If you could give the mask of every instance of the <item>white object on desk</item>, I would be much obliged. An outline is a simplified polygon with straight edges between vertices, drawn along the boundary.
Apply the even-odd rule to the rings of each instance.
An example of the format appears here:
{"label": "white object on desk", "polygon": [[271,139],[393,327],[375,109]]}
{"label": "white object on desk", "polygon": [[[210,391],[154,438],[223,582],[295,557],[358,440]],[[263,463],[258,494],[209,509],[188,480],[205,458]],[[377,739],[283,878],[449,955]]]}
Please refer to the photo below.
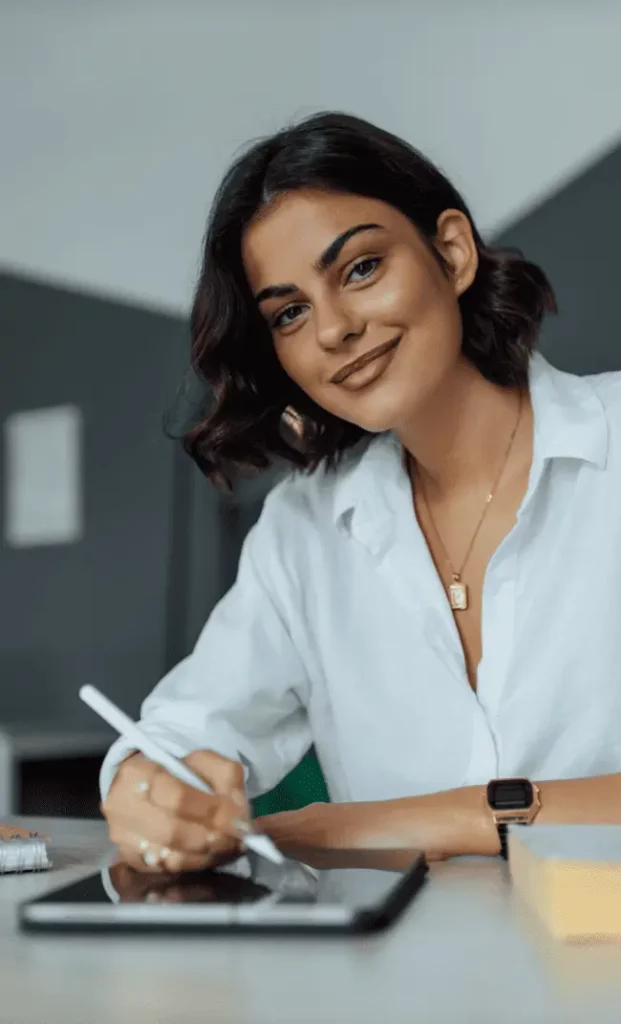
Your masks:
{"label": "white object on desk", "polygon": [[[92,685],[84,685],[79,692],[80,698],[148,758],[163,767],[172,775],[188,785],[205,793],[213,793],[212,789],[183,762],[161,748],[148,736],[129,717]],[[256,853],[278,864],[284,862],[284,857],[267,835],[256,833],[244,822],[239,820],[239,829],[245,845]]]}
{"label": "white object on desk", "polygon": [[19,836],[11,837],[11,825],[3,827],[6,835],[0,833],[0,876],[9,873],[21,873],[27,871],[41,871],[50,869],[52,865],[48,855],[45,839],[39,836]]}

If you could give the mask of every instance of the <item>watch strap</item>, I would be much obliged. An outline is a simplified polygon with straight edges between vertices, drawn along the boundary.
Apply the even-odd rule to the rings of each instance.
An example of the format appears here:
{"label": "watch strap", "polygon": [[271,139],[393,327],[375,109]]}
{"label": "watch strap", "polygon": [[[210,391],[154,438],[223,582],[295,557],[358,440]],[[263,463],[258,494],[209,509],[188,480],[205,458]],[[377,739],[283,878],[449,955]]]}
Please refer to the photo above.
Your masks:
{"label": "watch strap", "polygon": [[506,823],[498,823],[497,826],[498,834],[500,842],[500,857],[507,861],[508,858],[508,849],[507,842],[508,838],[507,831],[508,827]]}
{"label": "watch strap", "polygon": [[501,822],[497,823],[497,827],[500,843],[500,849],[499,854],[504,860],[508,860],[508,828],[509,824],[516,825],[520,825],[524,827],[528,827],[528,823],[523,821],[514,821],[512,822]]}

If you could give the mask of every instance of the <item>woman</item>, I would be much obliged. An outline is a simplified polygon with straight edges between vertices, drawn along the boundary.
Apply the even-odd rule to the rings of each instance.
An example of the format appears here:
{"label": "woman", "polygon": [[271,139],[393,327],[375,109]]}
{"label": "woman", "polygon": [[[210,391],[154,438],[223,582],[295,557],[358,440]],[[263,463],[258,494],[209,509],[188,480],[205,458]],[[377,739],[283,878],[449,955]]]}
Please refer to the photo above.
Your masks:
{"label": "woman", "polygon": [[239,854],[233,818],[248,813],[248,799],[275,786],[314,742],[333,802],[261,819],[260,824],[282,847],[386,845],[423,848],[430,860],[463,854],[499,854],[507,821],[621,822],[621,594],[617,581],[620,547],[621,373],[582,378],[554,370],[534,349],[543,313],[556,309],[553,292],[542,270],[517,255],[486,248],[461,197],[438,170],[405,142],[357,118],[328,112],[254,145],[228,172],[214,201],[192,320],[192,365],[210,385],[216,401],[184,439],[187,450],[212,483],[230,485],[237,473],[287,459],[295,468],[270,494],[243,547],[237,582],[212,613],[193,653],[162,680],[142,707],[142,727],[211,783],[213,797],[189,789],[119,742],[111,749],[102,769],[103,809],[123,857],[138,870],[196,870]]}

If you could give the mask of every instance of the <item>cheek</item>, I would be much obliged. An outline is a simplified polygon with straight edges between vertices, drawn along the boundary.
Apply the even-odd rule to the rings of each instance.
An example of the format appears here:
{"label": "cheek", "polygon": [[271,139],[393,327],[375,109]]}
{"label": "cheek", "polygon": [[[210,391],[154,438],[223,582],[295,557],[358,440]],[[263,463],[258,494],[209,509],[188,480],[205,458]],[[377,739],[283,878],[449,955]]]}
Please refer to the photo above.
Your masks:
{"label": "cheek", "polygon": [[417,360],[429,371],[439,372],[446,362],[451,362],[461,348],[462,326],[459,304],[451,283],[438,266],[436,273],[434,267],[424,274],[420,273],[411,281],[404,310],[404,319],[411,330],[412,345],[409,350],[409,355]]}
{"label": "cheek", "polygon": [[443,276],[439,267],[416,264],[403,266],[396,276],[391,290],[393,303],[398,303],[406,320],[413,326],[441,317],[455,302],[450,285]]}

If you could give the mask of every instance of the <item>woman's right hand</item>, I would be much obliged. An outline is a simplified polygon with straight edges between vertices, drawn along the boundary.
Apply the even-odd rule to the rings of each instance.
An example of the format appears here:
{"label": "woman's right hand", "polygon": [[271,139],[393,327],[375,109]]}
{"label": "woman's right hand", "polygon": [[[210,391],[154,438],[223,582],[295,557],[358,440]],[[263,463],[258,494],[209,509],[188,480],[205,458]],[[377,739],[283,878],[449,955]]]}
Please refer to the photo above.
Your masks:
{"label": "woman's right hand", "polygon": [[101,809],[108,823],[110,839],[119,847],[121,859],[137,871],[156,873],[174,873],[203,870],[236,858],[243,850],[243,841],[238,837],[235,820],[250,821],[250,811],[244,791],[243,766],[208,749],[194,752],[184,759],[186,764],[209,785],[214,793],[206,794],[180,781],[139,753],[131,755],[119,767]]}

